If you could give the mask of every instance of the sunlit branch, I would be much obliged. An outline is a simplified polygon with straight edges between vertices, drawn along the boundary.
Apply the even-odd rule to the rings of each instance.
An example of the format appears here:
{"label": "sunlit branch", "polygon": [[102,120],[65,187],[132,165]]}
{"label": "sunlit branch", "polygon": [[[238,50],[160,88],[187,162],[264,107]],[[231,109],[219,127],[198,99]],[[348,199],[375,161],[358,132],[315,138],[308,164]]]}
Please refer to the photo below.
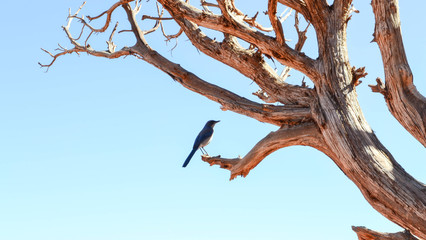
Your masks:
{"label": "sunlit branch", "polygon": [[[282,64],[287,65],[303,73],[312,79],[316,79],[317,72],[312,71],[315,67],[315,61],[304,54],[298,52],[286,45],[281,45],[273,38],[251,28],[245,24],[243,20],[239,20],[233,17],[232,14],[228,14],[229,20],[224,12],[224,16],[220,16],[205,12],[195,8],[188,4],[175,0],[159,0],[174,18],[181,16],[201,26],[225,33],[231,34],[258,47],[262,53],[266,54],[273,57]],[[227,10],[221,8],[222,12]]]}
{"label": "sunlit branch", "polygon": [[311,146],[324,151],[328,153],[328,146],[324,145],[321,135],[315,125],[311,123],[306,123],[298,125],[283,127],[276,131],[269,134],[255,145],[243,158],[222,158],[219,156],[214,157],[206,156],[202,156],[202,160],[209,163],[211,165],[218,165],[222,168],[229,170],[231,174],[230,180],[232,180],[238,176],[246,177],[252,169],[256,167],[262,160],[275,151],[282,148],[290,146],[298,145]]}

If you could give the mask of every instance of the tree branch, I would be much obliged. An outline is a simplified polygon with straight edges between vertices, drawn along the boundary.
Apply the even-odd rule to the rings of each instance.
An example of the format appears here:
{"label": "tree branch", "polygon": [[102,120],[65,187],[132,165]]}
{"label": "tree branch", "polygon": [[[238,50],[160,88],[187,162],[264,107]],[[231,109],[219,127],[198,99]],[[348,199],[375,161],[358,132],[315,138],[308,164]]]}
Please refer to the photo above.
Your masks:
{"label": "tree branch", "polygon": [[[309,108],[303,108],[299,106],[279,106],[264,104],[260,104],[239,96],[227,90],[207,82],[201,79],[192,73],[186,70],[179,65],[172,62],[162,56],[148,45],[144,37],[145,32],[140,29],[137,23],[135,16],[137,9],[133,10],[128,3],[121,4],[126,12],[132,27],[132,31],[135,35],[137,39],[137,44],[132,47],[124,47],[119,51],[112,51],[112,40],[116,28],[113,29],[109,39],[107,42],[109,50],[103,51],[94,50],[89,44],[85,43],[85,45],[80,44],[72,36],[70,32],[70,28],[72,20],[78,13],[83,5],[80,8],[74,15],[68,17],[68,23],[63,28],[68,38],[75,47],[70,50],[61,47],[60,52],[55,55],[43,49],[47,53],[52,56],[53,60],[50,64],[44,64],[38,63],[43,67],[49,67],[55,62],[57,58],[66,54],[83,52],[97,57],[114,58],[131,55],[136,56],[155,66],[169,75],[185,87],[206,97],[221,104],[223,110],[229,110],[252,117],[262,122],[265,122],[280,126],[284,124],[294,124],[309,121],[311,120],[310,112]],[[110,25],[107,21],[106,25]]]}
{"label": "tree branch", "polygon": [[276,73],[261,57],[257,52],[241,48],[233,36],[227,35],[224,41],[220,43],[207,37],[195,24],[183,18],[177,17],[176,20],[196,48],[211,57],[235,69],[258,84],[267,94],[276,100],[284,104],[288,104],[305,106],[309,106],[312,99],[312,90],[307,88],[292,85],[282,82]]}
{"label": "tree branch", "polygon": [[413,76],[406,57],[400,27],[398,4],[398,0],[373,0],[372,5],[376,22],[373,41],[376,41],[380,49],[384,66],[385,74],[385,86],[386,92],[385,99],[389,109],[392,114],[408,132],[412,135],[422,144],[426,147],[426,98],[419,93],[413,83]]}
{"label": "tree branch", "polygon": [[265,32],[269,32],[273,31],[273,28],[269,28],[263,27],[260,23],[256,22],[257,17],[259,13],[258,11],[252,18],[246,16],[243,18],[244,22],[248,23],[249,25],[258,29]]}
{"label": "tree branch", "polygon": [[323,25],[326,21],[327,18],[329,18],[330,9],[328,4],[326,0],[317,0],[313,1],[304,1],[306,5],[306,9],[310,12],[310,17],[309,22],[313,24],[318,29],[325,29],[324,25]]}
{"label": "tree branch", "polygon": [[[46,50],[41,49],[50,55],[54,59],[48,64],[43,64],[39,63],[39,66],[48,68],[53,65],[57,58],[67,54],[76,53],[78,54],[82,52],[86,53],[90,55],[112,59],[117,58],[124,56],[133,55],[132,48],[124,47],[120,51],[115,51],[115,46],[112,41],[112,38],[116,29],[116,26],[110,35],[109,42],[107,40],[108,50],[102,51],[97,51],[87,44],[88,37],[86,40],[85,45],[80,45],[77,41],[81,36],[84,28],[82,28],[80,35],[77,39],[72,37],[70,30],[71,23],[73,18],[77,18],[77,15],[82,8],[86,2],[84,2],[76,12],[73,16],[70,11],[68,18],[67,25],[62,27],[71,43],[71,44],[75,46],[71,49],[67,49],[61,46],[58,50],[61,51],[57,54],[53,54]],[[105,25],[109,25],[109,22],[106,22]],[[82,26],[87,26],[84,22]]]}
{"label": "tree branch", "polygon": [[231,21],[225,16],[220,16],[205,12],[202,11],[183,2],[176,0],[158,0],[169,12],[174,18],[182,17],[200,26],[208,28],[232,35],[250,43],[258,47],[261,52],[271,56],[281,63],[302,72],[311,79],[315,79],[317,75],[316,66],[316,62],[302,53],[298,52],[286,45],[279,44],[275,39],[260,32],[252,29],[241,20],[237,19],[230,14]]}
{"label": "tree branch", "polygon": [[353,226],[352,229],[357,233],[358,237],[359,240],[418,240],[417,238],[413,236],[410,232],[406,230],[406,231],[395,233],[384,233],[378,232],[368,229],[364,227],[357,227]]}
{"label": "tree branch", "polygon": [[305,1],[303,0],[278,0],[278,2],[289,7],[302,14],[308,22],[310,22],[312,18],[311,19],[311,14],[306,5]]}
{"label": "tree branch", "polygon": [[372,92],[376,92],[380,93],[386,98],[388,98],[386,89],[385,85],[379,77],[377,78],[376,79],[377,84],[375,85],[367,85],[371,88]]}
{"label": "tree branch", "polygon": [[357,86],[363,82],[358,79],[363,78],[369,74],[366,72],[365,71],[365,67],[357,68],[354,65],[351,70],[352,76],[352,82],[354,86]]}
{"label": "tree branch", "polygon": [[267,122],[275,125],[279,125],[290,123],[294,121],[299,122],[309,121],[310,117],[310,112],[308,108],[299,108],[287,106],[278,106],[263,104],[259,104],[237,95],[227,90],[206,82],[177,64],[170,61],[151,48],[142,35],[134,14],[128,3],[123,6],[127,14],[134,33],[138,40],[137,44],[133,48],[135,52],[142,59],[158,68],[166,73],[186,88],[192,91],[200,94],[222,105],[222,110],[230,110],[256,119],[262,122]]}
{"label": "tree branch", "polygon": [[201,4],[201,5],[205,11],[212,13],[212,11],[207,7],[211,6],[209,7],[215,7],[219,8],[220,7],[216,4],[209,3],[204,0],[200,0]]}
{"label": "tree branch", "polygon": [[255,145],[243,158],[238,157],[231,159],[218,157],[202,156],[202,160],[209,163],[211,165],[218,165],[222,168],[230,170],[231,173],[230,180],[240,176],[246,177],[252,169],[256,167],[262,160],[270,154],[279,149],[290,146],[298,145],[311,146],[321,150],[329,154],[331,154],[327,146],[323,144],[322,137],[314,123],[306,123],[298,125],[283,127],[276,131],[269,134]]}
{"label": "tree branch", "polygon": [[90,22],[91,21],[99,18],[106,14],[107,15],[106,20],[104,26],[98,29],[97,29],[93,27],[89,24],[82,18],[78,17],[76,14],[73,16],[71,16],[71,17],[79,19],[83,24],[89,28],[94,32],[99,32],[97,33],[104,32],[108,28],[111,21],[111,16],[113,12],[114,12],[116,8],[124,4],[134,1],[135,0],[120,0],[120,1],[112,5],[110,8],[99,15],[94,17],[87,16]]}
{"label": "tree branch", "polygon": [[281,45],[285,44],[285,39],[283,29],[281,23],[276,15],[277,9],[277,0],[268,0],[268,15],[271,23],[276,35],[277,40]]}

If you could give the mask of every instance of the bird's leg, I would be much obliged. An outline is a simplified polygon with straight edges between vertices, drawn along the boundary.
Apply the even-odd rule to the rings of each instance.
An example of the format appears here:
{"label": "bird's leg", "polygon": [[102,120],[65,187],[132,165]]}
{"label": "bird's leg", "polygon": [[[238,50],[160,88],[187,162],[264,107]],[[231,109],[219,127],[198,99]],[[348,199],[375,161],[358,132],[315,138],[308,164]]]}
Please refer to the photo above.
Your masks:
{"label": "bird's leg", "polygon": [[200,148],[204,155],[210,156],[209,155],[205,149],[203,148],[205,147],[202,147]]}

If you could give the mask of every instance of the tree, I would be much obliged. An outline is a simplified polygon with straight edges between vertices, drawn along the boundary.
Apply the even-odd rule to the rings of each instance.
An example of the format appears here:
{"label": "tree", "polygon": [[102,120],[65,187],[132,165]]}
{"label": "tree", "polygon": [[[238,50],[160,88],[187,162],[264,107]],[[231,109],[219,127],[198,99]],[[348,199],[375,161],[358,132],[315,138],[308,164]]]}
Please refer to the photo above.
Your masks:
{"label": "tree", "polygon": [[[289,146],[300,145],[313,147],[330,157],[335,163],[358,187],[367,201],[380,213],[409,232],[394,234],[383,234],[363,228],[354,228],[360,239],[396,239],[413,234],[422,239],[426,239],[426,187],[407,173],[380,142],[365,119],[357,99],[356,87],[367,74],[364,68],[356,68],[350,64],[347,49],[346,35],[347,25],[352,13],[357,11],[350,0],[335,0],[331,6],[324,0],[313,1],[295,0],[268,0],[266,15],[272,28],[267,28],[257,20],[258,14],[250,18],[236,7],[233,0],[218,0],[214,4],[201,0],[201,10],[186,2],[175,0],[157,0],[170,16],[164,17],[164,10],[158,7],[157,16],[143,16],[142,20],[148,19],[157,21],[151,30],[142,30],[136,16],[141,8],[141,1],[120,0],[98,16],[86,18],[91,22],[105,16],[106,20],[102,28],[95,28],[82,16],[77,15],[83,6],[74,14],[69,13],[67,26],[62,27],[74,48],[68,49],[60,46],[59,53],[53,54],[47,51],[53,58],[52,63],[39,65],[49,68],[61,55],[83,52],[95,56],[113,59],[125,56],[134,56],[157,67],[186,88],[220,104],[223,110],[228,110],[280,127],[261,140],[242,158],[225,159],[220,157],[202,156],[203,161],[230,170],[232,179],[240,175],[245,176],[273,151]],[[383,95],[390,112],[410,134],[426,147],[426,100],[416,89],[413,83],[413,77],[405,55],[400,28],[398,4],[397,0],[373,0],[372,4],[375,20],[374,42],[379,46],[384,64],[385,82],[378,78],[377,85],[370,85],[372,91]],[[260,90],[254,94],[264,103],[252,101],[225,89],[207,82],[178,64],[172,62],[150,47],[144,36],[161,28],[167,40],[175,38],[184,33],[197,49],[212,58],[233,68],[257,84]],[[104,51],[96,50],[88,43],[93,33],[103,33],[110,29],[113,14],[119,7],[123,8],[131,27],[128,31],[134,34],[136,41],[135,45],[117,50],[112,38],[117,31],[118,23],[113,27],[107,43],[108,49]],[[286,6],[296,12],[294,24],[298,39],[293,48],[287,42],[283,22],[290,14],[281,17],[277,15],[277,8]],[[302,52],[307,30],[311,24],[317,37],[318,57],[313,59]],[[291,68],[303,73],[314,84],[314,88],[309,88],[303,80],[301,86],[285,83]],[[176,35],[166,35],[164,29],[164,21],[175,21],[180,29]],[[73,19],[78,19],[83,26],[78,37],[71,35],[70,27]],[[202,29],[210,29],[222,34],[220,39],[207,36]],[[271,63],[284,65],[283,71],[280,75],[271,67]],[[90,29],[84,42],[78,42],[86,29]],[[308,23],[306,29],[300,29],[301,21]]]}

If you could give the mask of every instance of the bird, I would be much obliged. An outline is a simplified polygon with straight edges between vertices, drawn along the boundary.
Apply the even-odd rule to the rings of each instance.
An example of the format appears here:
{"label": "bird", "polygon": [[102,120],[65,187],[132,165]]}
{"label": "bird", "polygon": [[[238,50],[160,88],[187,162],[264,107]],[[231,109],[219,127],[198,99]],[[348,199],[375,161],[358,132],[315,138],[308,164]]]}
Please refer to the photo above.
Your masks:
{"label": "bird", "polygon": [[204,148],[207,144],[208,145],[212,138],[214,132],[213,127],[220,121],[210,120],[205,125],[196,138],[194,142],[193,148],[192,150],[186,159],[182,167],[185,168],[188,164],[195,153],[198,149],[201,149],[202,153],[208,155],[208,154]]}

